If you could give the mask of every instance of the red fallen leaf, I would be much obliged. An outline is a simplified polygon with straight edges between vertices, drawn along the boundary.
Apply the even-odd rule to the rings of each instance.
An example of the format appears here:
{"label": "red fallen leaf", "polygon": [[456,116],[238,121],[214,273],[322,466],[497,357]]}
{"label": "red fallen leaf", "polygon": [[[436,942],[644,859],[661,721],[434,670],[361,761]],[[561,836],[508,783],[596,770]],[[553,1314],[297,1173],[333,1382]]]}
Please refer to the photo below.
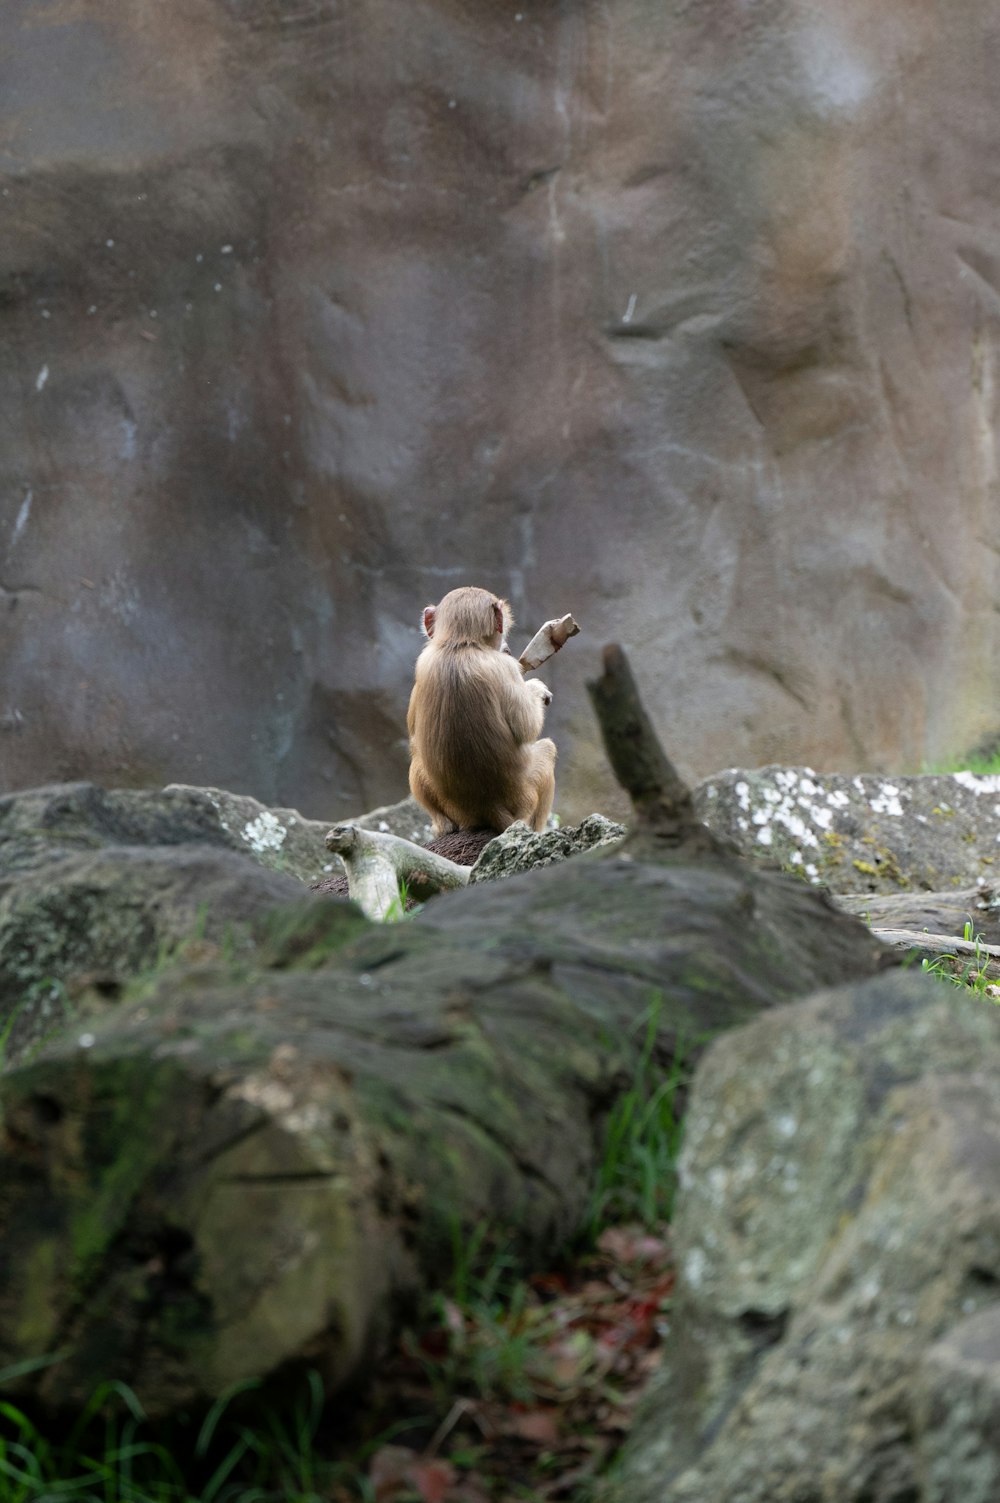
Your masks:
{"label": "red fallen leaf", "polygon": [[565,1276],[559,1273],[549,1273],[532,1276],[529,1281],[531,1287],[544,1298],[561,1298],[568,1292],[569,1284]]}
{"label": "red fallen leaf", "polygon": [[447,1461],[422,1458],[411,1449],[403,1446],[388,1445],[381,1448],[373,1457],[368,1470],[377,1503],[391,1503],[402,1492],[417,1491],[425,1503],[447,1503],[448,1493],[455,1479],[455,1470]]}
{"label": "red fallen leaf", "polygon": [[377,1503],[390,1503],[398,1491],[409,1485],[408,1476],[410,1467],[416,1459],[416,1454],[411,1448],[395,1445],[387,1445],[380,1448],[372,1457],[369,1467],[369,1476]]}
{"label": "red fallen leaf", "polygon": [[417,1460],[411,1469],[412,1483],[425,1503],[445,1503],[455,1478],[454,1468],[447,1462],[442,1460]]}
{"label": "red fallen leaf", "polygon": [[586,1282],[579,1292],[579,1301],[586,1304],[603,1304],[610,1300],[618,1298],[617,1294],[605,1280],[599,1280],[591,1279]]}
{"label": "red fallen leaf", "polygon": [[450,1348],[450,1338],[446,1330],[440,1326],[422,1333],[415,1344],[415,1351],[420,1353],[429,1358],[440,1359],[447,1355]]}
{"label": "red fallen leaf", "polygon": [[447,1503],[490,1503],[490,1495],[472,1479],[466,1479],[454,1486],[448,1493]]}
{"label": "red fallen leaf", "polygon": [[625,1227],[608,1227],[601,1235],[597,1243],[599,1250],[622,1264],[651,1263],[661,1264],[670,1258],[670,1249],[666,1240],[649,1233],[639,1226]]}
{"label": "red fallen leaf", "polygon": [[537,1409],[532,1411],[512,1412],[503,1427],[506,1433],[546,1448],[555,1448],[559,1443],[561,1438],[558,1411],[554,1409]]}

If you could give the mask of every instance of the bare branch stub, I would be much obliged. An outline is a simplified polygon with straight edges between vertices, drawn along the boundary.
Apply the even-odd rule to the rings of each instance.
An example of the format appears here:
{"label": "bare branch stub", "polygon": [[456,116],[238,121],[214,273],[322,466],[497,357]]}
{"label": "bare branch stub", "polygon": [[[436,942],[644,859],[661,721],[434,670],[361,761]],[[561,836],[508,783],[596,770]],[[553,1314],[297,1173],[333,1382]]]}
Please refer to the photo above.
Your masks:
{"label": "bare branch stub", "polygon": [[628,792],[642,828],[671,844],[704,850],[721,850],[721,845],[694,813],[691,793],[663,749],[643,705],[625,653],[618,644],[608,644],[602,651],[603,674],[587,686],[599,723],[607,755],[619,784]]}

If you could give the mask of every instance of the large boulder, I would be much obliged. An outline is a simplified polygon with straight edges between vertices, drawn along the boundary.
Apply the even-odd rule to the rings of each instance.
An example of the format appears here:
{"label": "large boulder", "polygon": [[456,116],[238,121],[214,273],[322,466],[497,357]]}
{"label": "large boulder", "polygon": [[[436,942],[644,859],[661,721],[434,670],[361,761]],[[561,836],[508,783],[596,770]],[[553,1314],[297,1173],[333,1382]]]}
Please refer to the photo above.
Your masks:
{"label": "large boulder", "polygon": [[631,1503],[993,1503],[1000,1466],[997,1395],[1000,1390],[1000,1011],[920,975],[894,973],[776,1010],[714,1043],[698,1068],[690,1100],[674,1229],[679,1276],[662,1370],[643,1403],[618,1495]]}
{"label": "large boulder", "polygon": [[754,770],[729,769],[706,780],[694,790],[695,809],[707,825],[747,857],[773,863],[841,894],[895,894],[986,886],[1000,879],[1000,777],[963,773],[890,778],[878,775],[819,774],[812,768],[770,766]]}
{"label": "large boulder", "polygon": [[7,789],[53,779],[226,785],[324,818],[398,796],[405,784],[404,714],[422,606],[458,582],[484,582],[509,595],[524,628],[572,608],[588,633],[546,667],[560,752],[560,805],[569,819],[615,804],[582,689],[596,641],[624,639],[684,771],[794,759],[818,766],[919,767],[997,730],[996,320],[1000,226],[1000,116],[994,107],[1000,14],[992,0],[937,7],[903,0],[650,5],[649,0],[457,6],[447,0],[233,0],[139,6],[96,0],[83,7],[19,0],[4,11],[0,277],[0,597],[4,618],[0,775]]}
{"label": "large boulder", "polygon": [[88,783],[35,789],[0,800],[0,1051],[5,1065],[21,1059],[66,1022],[118,1001],[127,986],[179,955],[246,957],[256,952],[256,928],[275,908],[301,900],[304,882],[331,859],[318,832],[293,811],[267,809],[253,801],[212,789],[104,790]]}

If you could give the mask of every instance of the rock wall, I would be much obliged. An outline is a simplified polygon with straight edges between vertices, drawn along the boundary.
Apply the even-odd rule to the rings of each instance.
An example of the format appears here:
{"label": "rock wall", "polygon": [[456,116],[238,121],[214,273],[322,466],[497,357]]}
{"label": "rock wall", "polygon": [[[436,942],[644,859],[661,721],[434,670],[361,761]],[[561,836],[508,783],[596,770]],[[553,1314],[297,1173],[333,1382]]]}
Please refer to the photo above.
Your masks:
{"label": "rock wall", "polygon": [[991,2],[739,0],[662,5],[646,0],[352,0],[9,1],[0,69],[0,788],[91,776],[116,784],[216,783],[325,817],[399,796],[405,785],[404,714],[421,607],[458,582],[484,582],[509,595],[527,633],[545,617],[572,608],[587,632],[550,666],[564,814],[615,807],[583,687],[602,640],[623,640],[670,749],[688,775],[777,760],[900,770],[963,748],[997,729],[997,365],[1000,304],[1000,13]]}

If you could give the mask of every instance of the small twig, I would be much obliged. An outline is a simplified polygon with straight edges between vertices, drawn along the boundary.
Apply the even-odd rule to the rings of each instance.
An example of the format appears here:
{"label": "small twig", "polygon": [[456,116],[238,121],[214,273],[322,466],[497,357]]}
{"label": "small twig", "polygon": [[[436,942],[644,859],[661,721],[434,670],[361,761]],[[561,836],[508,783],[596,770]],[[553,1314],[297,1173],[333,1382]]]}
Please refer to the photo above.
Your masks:
{"label": "small twig", "polygon": [[476,1407],[475,1402],[467,1398],[459,1398],[455,1402],[422,1453],[423,1457],[430,1459],[436,1457],[440,1447],[459,1421],[467,1414],[476,1419]]}

